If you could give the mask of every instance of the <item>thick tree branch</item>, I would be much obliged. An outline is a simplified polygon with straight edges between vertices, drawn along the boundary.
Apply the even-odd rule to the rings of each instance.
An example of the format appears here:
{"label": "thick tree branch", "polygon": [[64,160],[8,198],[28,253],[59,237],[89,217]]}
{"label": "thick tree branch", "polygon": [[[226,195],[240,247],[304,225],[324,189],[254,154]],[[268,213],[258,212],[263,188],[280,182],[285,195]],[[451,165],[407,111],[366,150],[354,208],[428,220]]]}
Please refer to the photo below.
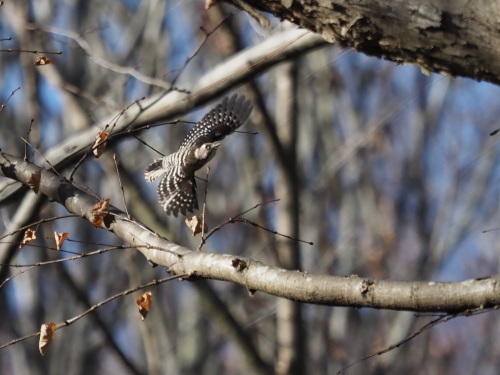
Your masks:
{"label": "thick tree branch", "polygon": [[[368,307],[383,309],[402,310],[425,312],[455,312],[469,309],[488,308],[500,305],[500,275],[457,282],[418,282],[375,280],[353,276],[342,277],[321,275],[314,275],[299,271],[289,271],[246,258],[225,254],[219,254],[193,251],[169,241],[152,232],[135,222],[129,220],[124,212],[112,207],[110,211],[112,218],[104,221],[101,227],[114,233],[128,244],[137,248],[152,262],[166,267],[170,273],[175,275],[187,274],[194,278],[198,277],[233,282],[244,286],[252,293],[258,291],[300,302],[337,306]],[[98,199],[86,193],[63,178],[56,176],[52,172],[42,170],[39,193],[65,206],[67,210],[89,220],[92,216],[92,209]],[[40,171],[39,167],[14,156],[0,152],[0,174],[27,185],[32,175]]]}
{"label": "thick tree branch", "polygon": [[[418,0],[407,1],[379,0],[370,1],[354,0],[315,1],[269,0],[245,0],[251,6],[271,13],[281,20],[285,19],[321,35],[328,41],[334,41],[364,53],[400,63],[417,65],[425,72],[437,72],[452,76],[462,76],[500,84],[500,36],[498,22],[500,15],[500,8],[496,2],[486,1],[440,1]],[[239,6],[239,2],[231,1],[234,5]]]}

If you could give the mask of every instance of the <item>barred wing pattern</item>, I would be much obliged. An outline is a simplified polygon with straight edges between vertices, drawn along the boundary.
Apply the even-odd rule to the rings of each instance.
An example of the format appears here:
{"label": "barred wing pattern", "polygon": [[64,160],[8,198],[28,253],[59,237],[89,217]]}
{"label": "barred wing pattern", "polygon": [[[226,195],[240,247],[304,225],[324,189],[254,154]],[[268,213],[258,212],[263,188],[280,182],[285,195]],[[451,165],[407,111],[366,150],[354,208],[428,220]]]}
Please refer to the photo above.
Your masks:
{"label": "barred wing pattern", "polygon": [[207,114],[192,128],[183,141],[180,147],[180,150],[192,147],[200,147],[203,143],[216,142],[221,140],[226,136],[232,133],[246,121],[250,114],[253,108],[250,101],[245,99],[245,97],[234,94],[231,98],[225,97],[221,103],[219,104]]}
{"label": "barred wing pattern", "polygon": [[217,142],[233,132],[245,122],[249,116],[252,109],[251,103],[242,96],[235,94],[230,98],[226,98],[199,121],[186,136],[177,152],[156,160],[145,170],[145,179],[150,182],[159,177],[163,176],[158,187],[158,195],[160,203],[167,214],[177,216],[179,212],[184,215],[199,208],[197,203],[195,172],[204,166],[215,154],[218,146]]}

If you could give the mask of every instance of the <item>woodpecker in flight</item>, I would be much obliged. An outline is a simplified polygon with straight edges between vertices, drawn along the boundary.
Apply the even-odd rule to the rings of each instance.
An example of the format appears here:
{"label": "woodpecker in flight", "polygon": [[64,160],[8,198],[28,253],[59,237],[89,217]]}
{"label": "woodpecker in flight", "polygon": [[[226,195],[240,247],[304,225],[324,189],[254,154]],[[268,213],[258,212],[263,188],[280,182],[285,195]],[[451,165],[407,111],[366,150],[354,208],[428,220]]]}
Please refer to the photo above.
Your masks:
{"label": "woodpecker in flight", "polygon": [[244,97],[234,94],[231,98],[227,97],[207,114],[192,128],[182,142],[178,151],[153,162],[145,171],[145,179],[150,183],[157,178],[163,176],[157,190],[160,204],[168,215],[173,214],[176,218],[180,211],[183,215],[198,208],[196,189],[195,172],[203,167],[214,157],[222,139],[232,133],[246,121],[252,110],[251,102]]}

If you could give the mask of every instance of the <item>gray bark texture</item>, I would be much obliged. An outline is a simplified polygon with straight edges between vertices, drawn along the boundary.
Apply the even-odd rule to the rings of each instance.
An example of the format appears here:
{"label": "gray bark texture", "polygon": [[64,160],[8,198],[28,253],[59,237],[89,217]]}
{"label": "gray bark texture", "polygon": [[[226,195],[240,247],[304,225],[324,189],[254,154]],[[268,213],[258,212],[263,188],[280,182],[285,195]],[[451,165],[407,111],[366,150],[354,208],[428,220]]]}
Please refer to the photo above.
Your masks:
{"label": "gray bark texture", "polygon": [[[336,306],[367,307],[386,309],[426,312],[444,312],[451,313],[470,310],[475,311],[500,305],[500,275],[457,282],[409,282],[378,280],[359,277],[355,275],[343,277],[310,274],[266,265],[260,262],[238,256],[194,251],[173,243],[150,231],[139,223],[127,218],[126,214],[114,207],[110,207],[109,218],[103,221],[102,228],[112,232],[131,246],[136,247],[152,263],[166,267],[171,274],[191,279],[202,278],[233,282],[246,287],[252,294],[257,291],[300,302]],[[91,221],[93,216],[92,210],[98,199],[84,192],[65,179],[12,155],[0,152],[0,174],[28,185],[32,175],[40,173],[41,177],[38,194],[46,195],[49,199],[65,206],[68,211]]]}
{"label": "gray bark texture", "polygon": [[[282,20],[288,20],[302,27],[322,35],[327,41],[349,47],[366,54],[394,61],[399,64],[411,64],[419,66],[424,73],[436,72],[451,76],[460,76],[487,81],[498,84],[500,80],[500,26],[498,22],[500,15],[500,3],[485,1],[432,1],[428,0],[398,1],[379,0],[369,1],[362,0],[350,1],[337,0],[333,1],[291,0],[248,0],[247,4],[257,9],[272,13],[276,17]],[[234,0],[235,5],[242,4]]]}

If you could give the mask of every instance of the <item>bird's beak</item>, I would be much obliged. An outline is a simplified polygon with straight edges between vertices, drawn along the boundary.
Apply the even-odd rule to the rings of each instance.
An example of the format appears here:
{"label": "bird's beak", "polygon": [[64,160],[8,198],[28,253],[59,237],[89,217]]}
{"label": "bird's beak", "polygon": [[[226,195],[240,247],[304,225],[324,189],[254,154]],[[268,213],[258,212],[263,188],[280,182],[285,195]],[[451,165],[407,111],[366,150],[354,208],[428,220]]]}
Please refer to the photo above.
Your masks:
{"label": "bird's beak", "polygon": [[213,148],[216,149],[220,146],[221,143],[219,142],[215,143],[213,143]]}

